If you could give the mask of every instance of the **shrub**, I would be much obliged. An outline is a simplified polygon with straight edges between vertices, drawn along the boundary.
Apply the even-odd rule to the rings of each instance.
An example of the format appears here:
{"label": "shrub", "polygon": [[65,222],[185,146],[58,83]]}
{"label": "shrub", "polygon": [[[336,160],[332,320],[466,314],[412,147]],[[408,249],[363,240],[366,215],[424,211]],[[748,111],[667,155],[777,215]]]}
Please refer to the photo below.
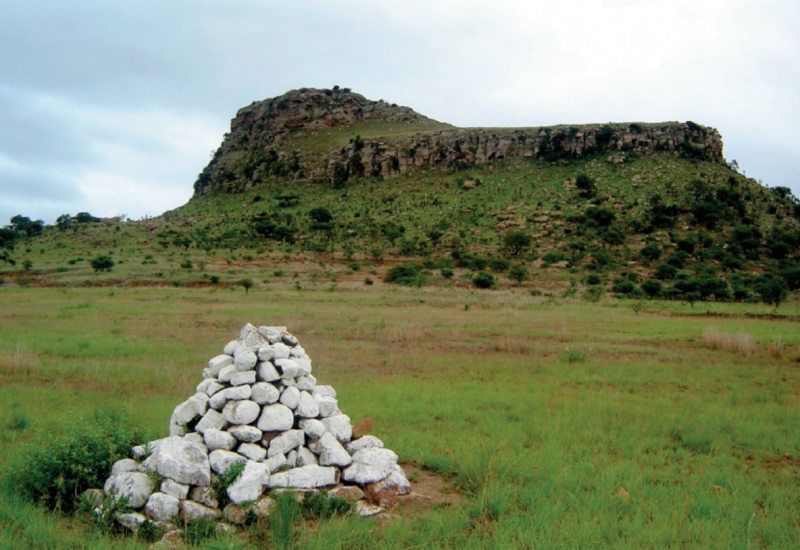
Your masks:
{"label": "shrub", "polygon": [[586,284],[591,286],[598,285],[602,283],[602,278],[598,275],[593,273],[588,275],[586,280]]}
{"label": "shrub", "polygon": [[245,294],[249,294],[249,290],[254,286],[254,283],[252,279],[246,278],[244,278],[239,280],[236,284],[243,287],[247,293]]}
{"label": "shrub", "polygon": [[220,474],[214,481],[212,485],[219,504],[220,509],[225,507],[230,501],[227,492],[228,487],[238,480],[245,468],[247,462],[243,459],[240,461],[234,462],[227,470]]}
{"label": "shrub", "polygon": [[657,243],[651,243],[642,248],[640,252],[641,257],[647,261],[651,262],[657,260],[661,257],[662,253],[662,249]]}
{"label": "shrub", "polygon": [[519,285],[529,277],[529,272],[527,268],[523,266],[516,266],[509,270],[508,277]]}
{"label": "shrub", "polygon": [[100,256],[93,258],[90,262],[91,267],[97,272],[104,271],[110,272],[115,264],[112,258],[108,256]]}
{"label": "shrub", "polygon": [[98,412],[92,422],[79,419],[72,422],[70,428],[49,438],[36,440],[36,446],[28,445],[20,462],[10,467],[7,480],[22,497],[51,509],[70,513],[74,511],[79,496],[87,489],[102,487],[110,472],[111,467],[115,461],[129,456],[130,449],[142,439],[140,431],[134,428],[126,417]]}
{"label": "shrub", "polygon": [[401,264],[393,267],[389,269],[384,279],[386,283],[391,283],[406,286],[424,286],[426,279],[419,266],[412,264]]}
{"label": "shrub", "polygon": [[502,273],[509,270],[510,264],[509,260],[499,259],[494,259],[489,262],[489,265],[494,272]]}
{"label": "shrub", "polygon": [[594,179],[585,174],[579,174],[576,179],[576,186],[579,191],[580,195],[585,198],[590,198],[595,196],[596,192],[596,187]]}
{"label": "shrub", "polygon": [[496,282],[494,276],[487,272],[481,270],[472,280],[473,284],[477,287],[483,289],[492,288]]}
{"label": "shrub", "polygon": [[672,254],[667,258],[667,263],[675,268],[680,269],[684,266],[689,256],[686,252],[682,250],[678,250]]}
{"label": "shrub", "polygon": [[440,270],[440,272],[441,276],[446,279],[451,279],[454,275],[454,273],[452,269],[444,268]]}
{"label": "shrub", "polygon": [[651,299],[660,295],[661,294],[663,285],[660,282],[652,280],[647,280],[642,283],[641,287],[645,294]]}
{"label": "shrub", "polygon": [[767,274],[759,277],[754,284],[753,288],[765,304],[771,305],[775,304],[775,310],[788,296],[789,292],[789,288],[786,282],[783,278],[771,274]]}
{"label": "shrub", "polygon": [[532,243],[532,237],[525,233],[518,231],[513,231],[506,234],[503,240],[505,248],[514,256],[517,256],[530,247]]}

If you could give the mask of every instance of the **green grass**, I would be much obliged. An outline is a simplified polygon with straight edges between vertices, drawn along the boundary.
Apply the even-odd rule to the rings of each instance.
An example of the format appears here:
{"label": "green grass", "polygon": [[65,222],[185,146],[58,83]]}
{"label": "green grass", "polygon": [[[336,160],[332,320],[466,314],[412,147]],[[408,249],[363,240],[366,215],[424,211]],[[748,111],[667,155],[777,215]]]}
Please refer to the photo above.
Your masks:
{"label": "green grass", "polygon": [[[19,458],[24,445],[62,427],[71,413],[87,418],[99,410],[126,414],[151,435],[165,435],[172,408],[192,392],[204,365],[246,322],[288,325],[313,359],[316,378],[337,388],[341,408],[356,422],[367,415],[375,420],[374,432],[405,461],[443,474],[465,495],[466,503],[379,522],[348,517],[322,521],[315,531],[296,526],[301,548],[412,548],[797,548],[799,544],[800,407],[800,334],[794,322],[744,317],[749,305],[719,304],[729,315],[705,316],[695,307],[647,303],[641,311],[609,304],[589,305],[562,299],[534,298],[523,291],[468,292],[442,288],[388,290],[362,287],[357,290],[303,290],[234,292],[193,289],[0,289],[0,375],[2,470]],[[59,518],[18,502],[0,492],[0,548],[144,548],[133,540],[107,538],[68,518]],[[758,344],[752,357],[705,347],[702,336],[709,327],[731,333],[747,332]],[[245,532],[238,542],[213,542],[220,547],[261,548],[270,535],[266,527]],[[776,355],[768,347],[779,333],[784,347]]]}

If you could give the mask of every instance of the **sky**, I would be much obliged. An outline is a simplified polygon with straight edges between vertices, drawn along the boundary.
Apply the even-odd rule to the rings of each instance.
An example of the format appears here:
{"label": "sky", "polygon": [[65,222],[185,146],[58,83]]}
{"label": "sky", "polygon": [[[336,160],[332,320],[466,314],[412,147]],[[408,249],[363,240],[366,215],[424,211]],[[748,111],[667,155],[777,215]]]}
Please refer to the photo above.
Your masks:
{"label": "sky", "polygon": [[239,107],[302,87],[347,87],[369,98],[408,106],[431,118],[463,127],[507,127],[616,122],[694,121],[721,131],[727,160],[736,160],[743,172],[771,187],[788,186],[800,197],[800,158],[794,138],[800,127],[800,3],[795,0],[528,0],[114,0],[25,0],[0,6],[0,226],[17,213],[52,224],[59,215],[86,212],[102,217],[124,216],[134,220],[157,215],[186,203],[192,195],[193,183],[219,145]]}

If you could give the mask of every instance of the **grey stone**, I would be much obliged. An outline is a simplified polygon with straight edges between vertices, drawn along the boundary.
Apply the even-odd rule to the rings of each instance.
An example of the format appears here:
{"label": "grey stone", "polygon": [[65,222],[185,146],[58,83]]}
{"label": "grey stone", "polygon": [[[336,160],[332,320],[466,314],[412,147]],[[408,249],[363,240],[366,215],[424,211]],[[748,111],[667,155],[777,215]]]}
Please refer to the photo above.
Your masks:
{"label": "grey stone", "polygon": [[227,422],[223,416],[217,411],[213,409],[209,409],[206,413],[195,426],[195,431],[204,434],[208,429],[221,430],[227,428]]}
{"label": "grey stone", "polygon": [[211,379],[207,379],[200,383],[196,388],[198,392],[202,392],[210,397],[212,396],[226,387],[218,382],[215,378]]}
{"label": "grey stone", "polygon": [[319,406],[317,402],[308,391],[301,391],[298,404],[295,410],[295,414],[299,417],[304,418],[315,418],[320,414]]}
{"label": "grey stone", "polygon": [[303,358],[307,359],[307,355],[304,349],[299,344],[290,348],[290,358]]}
{"label": "grey stone", "polygon": [[205,447],[179,437],[170,437],[159,441],[157,447],[151,456],[144,462],[149,465],[160,475],[182,483],[199,486],[206,486],[210,484],[210,472],[208,458]]}
{"label": "grey stone", "polygon": [[230,485],[227,489],[228,496],[234,504],[240,505],[245,502],[250,502],[255,501],[260,497],[269,478],[269,474],[265,465],[254,462],[248,462],[239,478]]}
{"label": "grey stone", "polygon": [[326,395],[335,398],[337,397],[336,391],[331,386],[327,385],[317,385],[312,392],[314,396],[322,395]]}
{"label": "grey stone", "polygon": [[227,388],[224,392],[226,399],[230,401],[237,400],[245,400],[249,399],[252,395],[252,390],[251,386],[246,384],[242,385],[239,385]]}
{"label": "grey stone", "polygon": [[267,453],[269,457],[279,454],[286,454],[291,450],[303,445],[305,441],[305,433],[301,430],[287,430],[270,442],[269,449]]}
{"label": "grey stone", "polygon": [[338,441],[344,444],[345,443],[349,442],[352,436],[352,427],[350,419],[347,415],[339,414],[340,415],[331,416],[326,418],[322,418],[321,421],[328,431],[334,435]]}
{"label": "grey stone", "polygon": [[286,387],[283,391],[280,398],[280,403],[292,409],[296,409],[299,402],[300,395],[300,391],[295,387]]}
{"label": "grey stone", "polygon": [[145,506],[145,514],[155,521],[160,522],[169,522],[177,516],[179,512],[179,507],[180,499],[168,494],[161,492],[155,492],[149,498]]}
{"label": "grey stone", "polygon": [[215,490],[210,487],[193,487],[189,494],[189,499],[204,505],[210,508],[218,508],[219,504],[217,499]]}
{"label": "grey stone", "polygon": [[252,461],[259,462],[263,461],[267,454],[267,451],[262,446],[251,443],[242,443],[237,450],[238,453]]}
{"label": "grey stone", "polygon": [[322,466],[334,466],[345,467],[350,465],[353,459],[339,441],[330,432],[326,432],[320,439],[309,443],[309,449],[319,456],[319,464]]}
{"label": "grey stone", "polygon": [[384,448],[384,443],[378,438],[371,435],[367,435],[349,442],[345,447],[351,455],[362,449],[374,447],[377,448]]}
{"label": "grey stone", "polygon": [[218,376],[222,368],[233,364],[233,357],[228,354],[223,354],[215,357],[208,361],[208,367],[214,376]]}
{"label": "grey stone", "polygon": [[295,463],[295,467],[300,467],[308,465],[318,465],[318,459],[316,455],[306,447],[299,447],[297,450],[297,457]]}
{"label": "grey stone", "polygon": [[229,429],[228,432],[235,437],[238,441],[252,443],[260,441],[263,435],[263,432],[254,426],[248,425],[238,425],[240,426],[235,426]]}
{"label": "grey stone", "polygon": [[236,386],[240,386],[244,384],[252,384],[256,382],[256,374],[255,370],[248,370],[243,372],[239,372],[233,375],[230,381],[231,385]]}
{"label": "grey stone", "polygon": [[186,432],[186,425],[195,419],[199,415],[194,404],[188,400],[176,406],[170,419],[170,436],[183,436]]}
{"label": "grey stone", "polygon": [[314,439],[318,439],[322,437],[327,430],[324,424],[320,420],[314,419],[307,419],[299,421],[299,427],[303,430],[305,434]]}
{"label": "grey stone", "polygon": [[231,379],[235,373],[239,372],[235,365],[229,365],[224,367],[223,367],[217,377],[220,383],[229,383]]}
{"label": "grey stone", "polygon": [[316,379],[313,375],[309,374],[307,375],[298,377],[296,381],[298,389],[308,391],[313,391],[316,385]]}
{"label": "grey stone", "polygon": [[131,450],[132,455],[135,460],[142,460],[148,456],[149,452],[146,446],[142,445],[136,445]]}
{"label": "grey stone", "polygon": [[183,484],[167,478],[162,481],[160,487],[160,492],[174,497],[179,500],[183,500],[187,498],[190,487],[189,485]]}
{"label": "grey stone", "polygon": [[205,444],[210,451],[220,450],[232,450],[238,442],[236,438],[231,433],[217,429],[207,429],[204,434]]}
{"label": "grey stone", "polygon": [[217,509],[207,507],[191,500],[182,500],[179,505],[182,515],[188,520],[215,519],[219,518],[221,516],[221,512]]}
{"label": "grey stone", "polygon": [[197,392],[195,395],[189,398],[188,402],[190,402],[195,409],[198,416],[202,416],[208,410],[208,406],[209,396],[205,393],[201,392]]}
{"label": "grey stone", "polygon": [[270,344],[274,344],[281,341],[281,333],[285,331],[287,327],[279,326],[259,326],[258,331]]}
{"label": "grey stone", "polygon": [[292,334],[285,330],[281,334],[282,341],[289,346],[297,346],[299,343],[297,339]]}
{"label": "grey stone", "polygon": [[297,377],[309,376],[312,370],[311,363],[308,359],[297,357],[289,359],[294,361],[297,367]]}
{"label": "grey stone", "polygon": [[251,398],[252,400],[261,405],[270,404],[277,402],[280,396],[280,391],[272,384],[265,382],[258,382],[252,385]]}
{"label": "grey stone", "polygon": [[125,513],[123,514],[117,514],[116,521],[123,527],[134,533],[137,533],[139,526],[148,519],[141,513]]}
{"label": "grey stone", "polygon": [[283,343],[277,342],[279,343],[272,344],[271,347],[275,353],[275,359],[288,359],[290,356],[290,348]]}
{"label": "grey stone", "polygon": [[273,364],[269,361],[259,362],[256,368],[257,378],[258,380],[266,382],[271,382],[279,380],[282,376],[280,374]]}
{"label": "grey stone", "polygon": [[263,362],[267,362],[272,360],[276,358],[276,353],[274,349],[270,346],[266,346],[259,349],[257,354],[259,361]]}
{"label": "grey stone", "polygon": [[316,488],[334,485],[338,482],[338,469],[331,467],[325,467],[313,465],[299,467],[270,475],[266,485],[272,488],[285,488],[308,489]]}
{"label": "grey stone", "polygon": [[249,424],[253,422],[258,418],[262,408],[254,401],[246,400],[229,401],[222,410],[223,417],[231,424],[237,425],[242,424]]}
{"label": "grey stone", "polygon": [[125,458],[117,461],[112,466],[111,471],[111,475],[118,475],[125,472],[130,472],[141,471],[139,462],[135,460],[129,458]]}
{"label": "grey stone", "polygon": [[296,449],[291,450],[287,455],[286,453],[286,464],[291,468],[293,468],[297,466],[297,454],[298,454]]}
{"label": "grey stone", "polygon": [[383,480],[393,472],[398,460],[397,455],[391,450],[380,448],[370,447],[356,452],[352,458],[352,464],[342,471],[342,476],[345,481],[363,485]]}
{"label": "grey stone", "polygon": [[290,429],[294,422],[294,416],[291,409],[281,404],[268,405],[263,407],[261,415],[258,420],[257,427],[265,432],[274,431],[282,431]]}
{"label": "grey stone", "polygon": [[268,339],[255,327],[248,323],[240,332],[239,337],[240,345],[245,347],[250,350],[256,350],[269,344]]}
{"label": "grey stone", "polygon": [[154,488],[154,483],[148,474],[140,472],[124,472],[114,476],[110,492],[120,497],[128,497],[128,502],[127,506],[132,509],[138,509],[143,507],[152,493]]}
{"label": "grey stone", "polygon": [[236,352],[234,356],[234,366],[240,371],[247,371],[255,368],[258,361],[258,358],[255,352],[250,349],[244,349],[240,347]]}
{"label": "grey stone", "polygon": [[208,448],[206,448],[204,439],[203,434],[195,432],[185,434],[184,439],[185,441],[194,443],[199,445],[203,448],[206,453]]}
{"label": "grey stone", "polygon": [[245,458],[241,455],[237,453],[220,449],[218,449],[211,452],[208,457],[211,469],[218,474],[224,474],[234,463],[245,461]]}

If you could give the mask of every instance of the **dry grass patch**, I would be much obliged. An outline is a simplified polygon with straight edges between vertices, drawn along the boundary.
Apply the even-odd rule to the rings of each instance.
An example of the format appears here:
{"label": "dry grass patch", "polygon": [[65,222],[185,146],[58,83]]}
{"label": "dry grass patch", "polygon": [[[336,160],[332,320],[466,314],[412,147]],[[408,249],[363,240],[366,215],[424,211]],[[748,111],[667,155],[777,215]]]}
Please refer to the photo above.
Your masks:
{"label": "dry grass patch", "polygon": [[725,332],[714,328],[710,328],[705,331],[703,338],[703,342],[706,347],[713,350],[721,350],[739,353],[749,357],[755,353],[757,349],[757,343],[750,335],[745,332],[740,332],[736,334]]}

